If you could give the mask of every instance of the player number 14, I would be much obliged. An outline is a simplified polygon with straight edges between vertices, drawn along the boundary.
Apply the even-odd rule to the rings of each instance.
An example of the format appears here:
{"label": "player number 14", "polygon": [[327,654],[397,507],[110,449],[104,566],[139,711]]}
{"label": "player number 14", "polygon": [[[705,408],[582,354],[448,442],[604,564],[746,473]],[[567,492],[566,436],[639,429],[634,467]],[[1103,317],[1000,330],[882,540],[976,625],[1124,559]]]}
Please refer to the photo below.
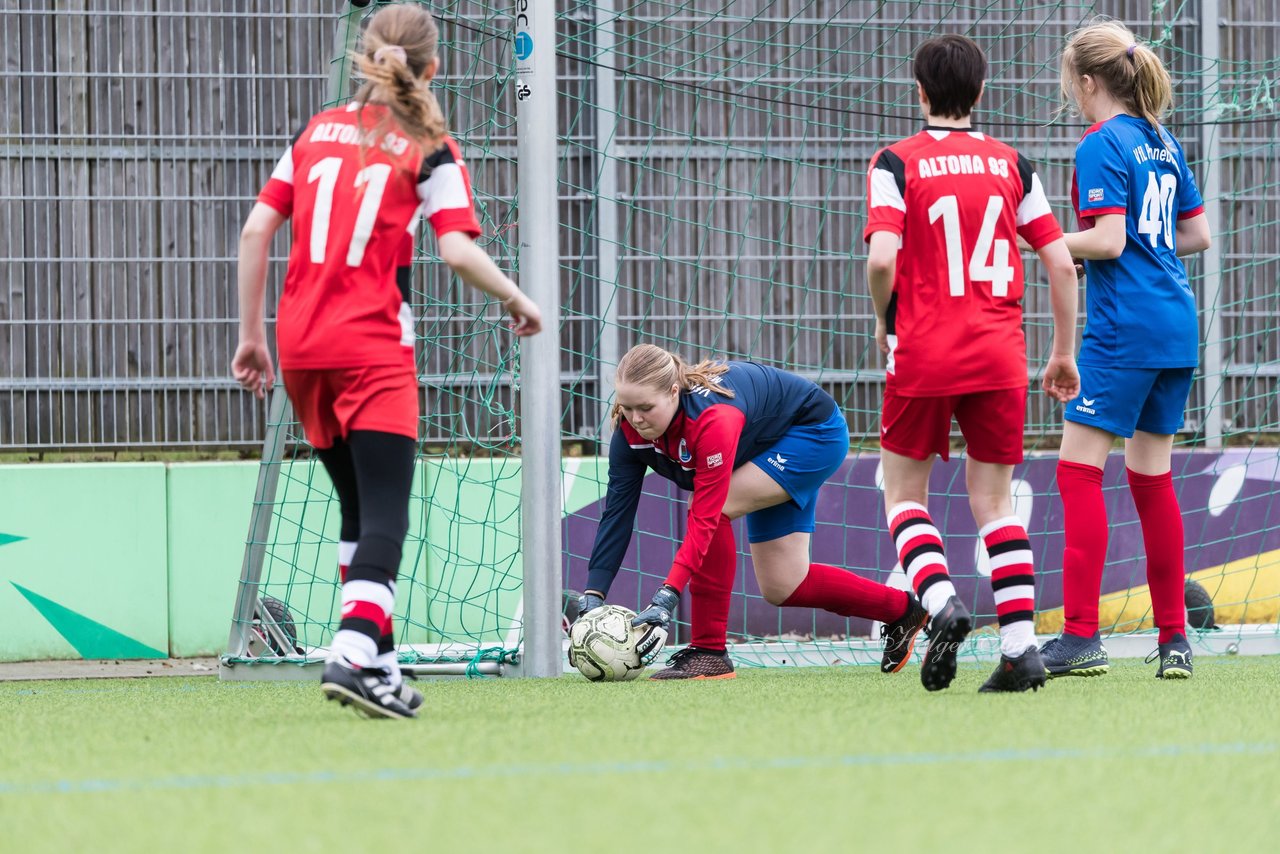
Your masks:
{"label": "player number 14", "polygon": [[[358,267],[361,263],[375,224],[378,210],[392,167],[387,164],[373,164],[360,170],[355,177],[355,185],[357,189],[367,184],[367,190],[362,194],[352,235],[348,248],[346,262],[349,267]],[[321,264],[325,261],[335,189],[343,161],[340,157],[327,157],[315,163],[308,173],[307,183],[319,182],[313,213],[310,236],[310,260],[316,264]]]}
{"label": "player number 14", "polygon": [[[1000,196],[990,196],[976,242],[968,262],[968,279],[974,282],[990,282],[993,296],[1006,297],[1015,272],[1009,261],[1010,243],[1007,239],[993,239],[1005,200]],[[931,224],[942,218],[946,248],[950,297],[961,297],[965,295],[965,276],[958,201],[955,195],[939,197],[928,209]]]}

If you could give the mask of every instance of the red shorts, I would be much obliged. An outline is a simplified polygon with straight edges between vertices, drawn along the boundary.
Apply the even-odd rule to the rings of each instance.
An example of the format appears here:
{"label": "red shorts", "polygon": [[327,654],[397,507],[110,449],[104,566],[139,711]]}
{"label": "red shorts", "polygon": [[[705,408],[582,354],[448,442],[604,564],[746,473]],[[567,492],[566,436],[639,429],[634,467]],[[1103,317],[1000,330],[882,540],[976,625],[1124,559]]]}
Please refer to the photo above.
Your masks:
{"label": "red shorts", "polygon": [[295,410],[295,416],[302,425],[308,442],[318,449],[331,448],[338,439],[347,437],[352,429],[385,432],[417,439],[420,414],[417,377],[413,368],[405,365],[387,365],[355,368],[318,370],[286,370],[282,372],[286,390]]}
{"label": "red shorts", "polygon": [[917,460],[924,460],[936,452],[945,462],[949,457],[951,421],[954,416],[967,443],[968,456],[980,462],[1012,465],[1022,462],[1027,387],[936,397],[902,397],[886,386],[882,412],[881,445],[887,450]]}

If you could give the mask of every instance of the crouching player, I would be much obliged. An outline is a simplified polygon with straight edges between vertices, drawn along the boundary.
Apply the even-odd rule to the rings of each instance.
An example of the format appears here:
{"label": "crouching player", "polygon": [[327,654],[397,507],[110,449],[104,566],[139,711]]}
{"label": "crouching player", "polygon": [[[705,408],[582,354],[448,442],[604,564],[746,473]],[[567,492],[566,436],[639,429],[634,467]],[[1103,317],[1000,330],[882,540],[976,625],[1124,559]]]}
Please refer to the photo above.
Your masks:
{"label": "crouching player", "polygon": [[[885,622],[884,672],[901,670],[927,617],[913,595],[869,580],[839,568],[809,561],[819,487],[837,470],[848,454],[848,428],[835,401],[811,381],[767,366],[738,361],[689,363],[664,349],[648,344],[632,348],[619,362],[606,503],[589,561],[587,589],[579,603],[582,614],[602,605],[631,539],[644,476],[651,469],[691,493],[686,534],[664,583],[634,623],[666,628],[686,584],[691,598],[692,645],[674,655],[653,679],[732,678],[735,673],[726,653],[727,621],[737,554],[731,520],[745,516],[753,563],[760,590],[770,603],[781,606],[819,608],[841,615]],[[638,647],[646,663],[656,657],[661,647],[660,632],[643,635]]]}

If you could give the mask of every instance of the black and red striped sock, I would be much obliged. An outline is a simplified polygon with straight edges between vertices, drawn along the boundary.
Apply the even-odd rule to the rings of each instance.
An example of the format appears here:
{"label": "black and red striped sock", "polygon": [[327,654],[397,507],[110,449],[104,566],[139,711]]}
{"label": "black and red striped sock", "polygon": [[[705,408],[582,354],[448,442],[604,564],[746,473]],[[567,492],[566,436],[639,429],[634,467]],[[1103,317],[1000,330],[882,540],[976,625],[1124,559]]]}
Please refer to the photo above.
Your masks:
{"label": "black and red striped sock", "polygon": [[947,563],[940,533],[934,524],[926,507],[916,502],[903,502],[888,510],[889,530],[894,540],[899,559],[920,602],[930,614],[937,614],[956,592],[949,576]]}
{"label": "black and red striped sock", "polygon": [[991,569],[991,582],[1000,630],[1002,654],[1011,657],[1020,656],[1027,648],[1035,645],[1034,624],[1034,581],[1033,558],[1027,533],[1019,518],[1011,515],[984,525],[979,533],[988,553]]}

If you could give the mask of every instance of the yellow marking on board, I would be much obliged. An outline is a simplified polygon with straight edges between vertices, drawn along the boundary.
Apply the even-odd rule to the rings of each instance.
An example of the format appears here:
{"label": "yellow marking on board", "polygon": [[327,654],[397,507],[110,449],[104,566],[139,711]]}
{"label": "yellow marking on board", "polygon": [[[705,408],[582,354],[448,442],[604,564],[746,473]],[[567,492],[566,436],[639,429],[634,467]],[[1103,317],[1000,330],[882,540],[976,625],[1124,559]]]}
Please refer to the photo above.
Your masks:
{"label": "yellow marking on board", "polygon": [[[1222,625],[1275,623],[1280,615],[1280,549],[1190,573],[1188,577],[1204,586],[1214,603],[1215,623]],[[1099,621],[1103,631],[1127,632],[1154,628],[1149,587],[1143,585],[1107,594],[1100,599]],[[1063,608],[1044,611],[1037,615],[1036,631],[1041,634],[1056,634],[1061,632],[1064,622]]]}

